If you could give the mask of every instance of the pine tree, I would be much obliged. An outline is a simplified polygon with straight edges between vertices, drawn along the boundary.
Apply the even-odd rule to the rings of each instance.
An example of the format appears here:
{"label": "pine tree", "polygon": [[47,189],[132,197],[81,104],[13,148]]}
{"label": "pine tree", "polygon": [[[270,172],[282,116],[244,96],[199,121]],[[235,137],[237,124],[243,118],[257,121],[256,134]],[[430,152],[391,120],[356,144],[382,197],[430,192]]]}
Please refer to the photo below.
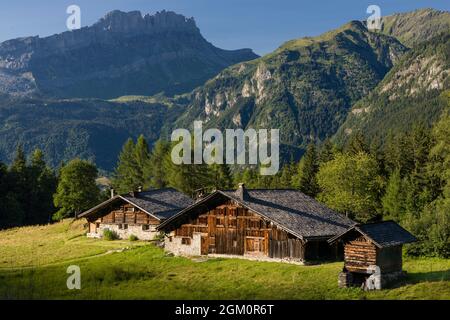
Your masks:
{"label": "pine tree", "polygon": [[323,163],[325,163],[334,159],[335,147],[329,138],[327,138],[323,143],[320,148],[320,150],[318,158],[320,164]]}
{"label": "pine tree", "polygon": [[[171,153],[169,151],[164,160],[164,169],[166,174],[168,185],[180,191],[193,196],[195,191],[208,187],[212,188],[214,184],[212,182],[211,173],[207,164],[174,164],[171,157]],[[193,158],[193,154],[191,154],[191,159]]]}
{"label": "pine tree", "polygon": [[41,150],[37,149],[32,153],[30,168],[31,180],[34,187],[33,187],[29,196],[33,199],[33,215],[30,222],[32,224],[50,222],[51,220],[51,216],[55,210],[53,203],[53,195],[56,191],[57,180],[54,173],[47,165],[44,159],[44,156]]}
{"label": "pine tree", "polygon": [[136,143],[134,154],[135,152],[136,170],[136,181],[137,187],[147,188],[151,186],[152,171],[145,169],[149,167],[150,155],[148,145],[143,135],[140,135]]}
{"label": "pine tree", "polygon": [[15,157],[10,168],[11,190],[10,188],[11,193],[8,198],[9,203],[14,206],[13,212],[19,216],[11,218],[12,221],[16,221],[20,224],[27,224],[32,214],[32,199],[28,196],[30,193],[33,186],[30,180],[29,172],[26,161],[26,157],[22,145],[18,145]]}
{"label": "pine tree", "polygon": [[276,186],[273,187],[277,188],[281,188],[285,189],[292,188],[292,180],[295,175],[296,170],[296,166],[294,162],[292,160],[291,163],[287,164],[283,166],[280,173],[279,172],[279,177],[278,182]]}
{"label": "pine tree", "polygon": [[16,150],[16,154],[11,166],[11,170],[13,171],[20,172],[25,172],[26,168],[26,157],[22,145],[18,145],[17,149]]}
{"label": "pine tree", "polygon": [[233,188],[233,177],[229,165],[224,163],[225,164],[213,164],[210,166],[211,176],[211,182],[215,190],[216,189],[227,190]]}
{"label": "pine tree", "polygon": [[366,140],[364,136],[361,132],[356,132],[356,133],[352,135],[350,139],[344,149],[345,152],[354,155],[360,153],[360,152],[369,153],[369,148],[367,144]]}
{"label": "pine tree", "polygon": [[115,175],[113,181],[113,187],[120,193],[126,193],[131,191],[135,191],[140,186],[142,186],[142,172],[136,159],[135,145],[132,139],[130,137],[124,145],[119,157],[118,163],[115,171]]}
{"label": "pine tree", "polygon": [[251,189],[257,188],[259,187],[258,182],[258,175],[255,168],[253,167],[249,167],[244,169],[241,177],[241,181],[237,181],[237,183],[245,183],[246,186]]}
{"label": "pine tree", "polygon": [[316,196],[320,190],[318,185],[316,176],[319,169],[318,159],[315,144],[309,144],[306,151],[303,164],[301,177],[299,183],[299,189],[304,193],[312,197]]}
{"label": "pine tree", "polygon": [[15,184],[13,178],[6,165],[0,162],[0,225],[0,229],[18,226],[22,225],[24,221],[24,212],[20,202],[18,199],[17,194],[14,190]]}
{"label": "pine tree", "polygon": [[383,211],[386,218],[392,219],[400,223],[404,213],[404,201],[403,197],[404,197],[402,184],[402,180],[400,174],[400,170],[396,169],[390,177],[386,189],[385,194],[382,199]]}
{"label": "pine tree", "polygon": [[145,174],[151,177],[150,185],[154,188],[161,188],[166,187],[168,183],[165,169],[164,168],[164,160],[168,155],[170,151],[170,143],[166,142],[162,140],[158,140],[155,144],[151,154],[150,159],[144,169]]}

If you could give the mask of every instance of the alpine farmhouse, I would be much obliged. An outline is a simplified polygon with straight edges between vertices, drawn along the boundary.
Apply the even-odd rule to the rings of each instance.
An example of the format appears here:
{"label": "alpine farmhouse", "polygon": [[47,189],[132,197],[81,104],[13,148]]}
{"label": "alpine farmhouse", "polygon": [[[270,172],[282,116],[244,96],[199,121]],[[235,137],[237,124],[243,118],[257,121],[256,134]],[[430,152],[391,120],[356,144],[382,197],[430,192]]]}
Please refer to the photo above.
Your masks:
{"label": "alpine farmhouse", "polygon": [[355,223],[343,215],[337,213],[310,197],[297,190],[249,190],[241,183],[237,191],[216,191],[184,209],[162,222],[156,229],[166,232],[165,249],[177,255],[197,256],[201,255],[216,256],[242,257],[260,260],[283,261],[302,263],[308,260],[321,260],[342,258],[342,247],[337,243],[331,245],[326,241],[345,231]]}
{"label": "alpine farmhouse", "polygon": [[193,203],[192,199],[184,194],[172,188],[167,188],[140,192],[132,192],[126,195],[117,195],[82,213],[78,217],[87,219],[89,226],[88,237],[94,237],[98,238],[102,237],[104,230],[108,229],[115,232],[122,239],[127,239],[132,235],[136,236],[141,240],[151,240],[156,236],[158,232],[156,228],[161,222]]}

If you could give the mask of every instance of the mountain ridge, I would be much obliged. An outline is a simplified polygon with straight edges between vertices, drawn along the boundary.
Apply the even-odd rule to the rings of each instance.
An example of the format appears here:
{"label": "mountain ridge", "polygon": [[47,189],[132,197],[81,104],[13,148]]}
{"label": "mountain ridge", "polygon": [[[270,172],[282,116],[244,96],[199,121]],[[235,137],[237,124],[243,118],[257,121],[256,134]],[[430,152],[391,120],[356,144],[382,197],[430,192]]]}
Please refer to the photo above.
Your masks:
{"label": "mountain ridge", "polygon": [[192,93],[192,102],[176,124],[181,127],[187,127],[195,120],[204,120],[209,126],[222,127],[267,127],[283,129],[280,132],[283,144],[305,147],[309,142],[322,140],[333,134],[345,117],[347,110],[358,100],[378,83],[392,66],[408,49],[394,38],[381,34],[369,32],[361,21],[353,21],[337,29],[313,38],[305,38],[288,41],[272,53],[251,61],[237,64],[226,69]]}
{"label": "mountain ridge", "polygon": [[170,11],[162,11],[155,14],[142,16],[139,11],[125,12],[116,10],[109,13],[91,26],[42,38],[37,36],[8,40],[0,44],[0,92],[18,95],[40,95],[63,98],[80,97],[113,98],[123,95],[138,94],[150,95],[165,91],[168,95],[190,91],[229,65],[258,57],[250,49],[232,50],[219,49],[204,39],[192,18],[188,18]]}

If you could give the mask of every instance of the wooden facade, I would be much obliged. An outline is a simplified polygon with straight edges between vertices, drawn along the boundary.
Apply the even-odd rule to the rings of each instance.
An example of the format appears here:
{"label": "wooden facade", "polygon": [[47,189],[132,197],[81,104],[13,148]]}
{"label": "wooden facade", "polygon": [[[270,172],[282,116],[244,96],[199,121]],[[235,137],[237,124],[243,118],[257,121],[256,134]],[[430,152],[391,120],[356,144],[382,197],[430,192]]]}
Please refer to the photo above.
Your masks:
{"label": "wooden facade", "polygon": [[134,226],[137,225],[144,226],[144,228],[149,227],[152,225],[157,225],[161,222],[159,220],[142,211],[131,204],[127,203],[123,203],[112,206],[105,212],[100,216],[90,216],[86,218],[89,223],[89,232],[96,233],[101,224],[114,225],[119,225],[122,227]]}
{"label": "wooden facade", "polygon": [[127,239],[131,236],[134,236],[142,240],[152,240],[157,234],[156,227],[160,224],[160,220],[152,216],[130,203],[118,200],[105,206],[99,211],[94,214],[89,215],[85,217],[88,222],[89,228],[88,237],[99,238],[103,236],[103,232],[107,229],[114,232],[120,239]]}
{"label": "wooden facade", "polygon": [[244,255],[248,257],[265,258],[299,261],[329,258],[336,258],[336,251],[335,246],[331,246],[325,241],[306,242],[288,232],[262,216],[230,200],[228,200],[195,216],[189,217],[171,233],[169,237],[182,238],[181,247],[192,245],[196,234],[201,234],[200,254],[205,255],[211,254],[236,255]]}
{"label": "wooden facade", "polygon": [[371,239],[355,231],[353,231],[345,235],[341,240],[344,247],[344,271],[360,273],[372,273],[373,271],[369,267],[378,266],[381,273],[402,272],[402,244],[386,247],[377,246]]}

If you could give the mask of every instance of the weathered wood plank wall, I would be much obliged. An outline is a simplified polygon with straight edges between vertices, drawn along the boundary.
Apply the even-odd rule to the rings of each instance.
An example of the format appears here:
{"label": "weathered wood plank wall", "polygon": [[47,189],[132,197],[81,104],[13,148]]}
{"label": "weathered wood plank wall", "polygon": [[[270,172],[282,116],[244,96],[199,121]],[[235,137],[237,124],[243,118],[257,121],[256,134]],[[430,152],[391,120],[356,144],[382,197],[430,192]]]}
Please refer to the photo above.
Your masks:
{"label": "weathered wood plank wall", "polygon": [[244,254],[277,258],[288,258],[304,260],[304,245],[301,240],[292,236],[285,231],[279,228],[259,215],[237,205],[231,201],[227,202],[199,216],[190,218],[187,223],[183,224],[175,230],[175,236],[192,238],[194,232],[202,233],[202,253],[211,253],[237,255],[244,255]]}

